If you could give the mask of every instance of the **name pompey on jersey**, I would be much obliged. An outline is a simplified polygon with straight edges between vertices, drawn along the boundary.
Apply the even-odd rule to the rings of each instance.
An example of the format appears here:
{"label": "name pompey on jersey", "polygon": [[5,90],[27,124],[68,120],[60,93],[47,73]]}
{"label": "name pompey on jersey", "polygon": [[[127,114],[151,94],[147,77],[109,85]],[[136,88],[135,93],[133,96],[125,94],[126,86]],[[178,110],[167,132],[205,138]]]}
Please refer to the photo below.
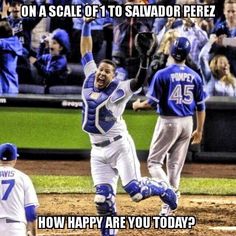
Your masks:
{"label": "name pompey on jersey", "polygon": [[172,82],[179,81],[184,81],[192,83],[192,82],[194,78],[194,76],[192,74],[188,73],[171,73],[170,76],[171,76],[171,80]]}
{"label": "name pompey on jersey", "polygon": [[179,17],[177,18],[184,17],[184,18],[191,17],[201,17],[208,18],[215,17],[215,5],[182,5],[184,6],[176,5],[166,5],[168,6],[160,5],[133,5],[129,4],[124,6],[125,12],[125,16],[128,17]]}

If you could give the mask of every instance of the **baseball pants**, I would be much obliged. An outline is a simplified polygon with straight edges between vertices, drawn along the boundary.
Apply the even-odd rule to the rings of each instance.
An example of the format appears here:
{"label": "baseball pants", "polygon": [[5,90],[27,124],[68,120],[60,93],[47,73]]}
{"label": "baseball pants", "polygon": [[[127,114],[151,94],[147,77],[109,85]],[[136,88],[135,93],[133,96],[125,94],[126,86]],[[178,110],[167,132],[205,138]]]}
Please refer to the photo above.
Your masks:
{"label": "baseball pants", "polygon": [[4,218],[1,218],[0,221],[0,235],[3,236],[26,236],[27,234],[26,229],[26,225],[22,222],[15,221]]}
{"label": "baseball pants", "polygon": [[123,186],[127,185],[131,180],[141,180],[140,164],[136,154],[136,151],[134,143],[130,135],[124,135],[122,138],[112,143],[105,147],[98,147],[92,144],[91,157],[91,169],[93,181],[95,186],[99,184],[110,184],[113,188],[113,189],[116,194],[116,190],[117,182],[120,175],[121,181]]}
{"label": "baseball pants", "polygon": [[[148,168],[150,173],[152,177],[169,182],[172,187],[178,189],[180,181],[180,177],[183,166],[185,161],[188,148],[191,137],[193,126],[193,120],[191,116],[185,117],[177,117],[161,116],[158,120],[154,131],[149,153],[148,162]],[[166,167],[167,175],[163,169],[163,163],[166,158]]]}

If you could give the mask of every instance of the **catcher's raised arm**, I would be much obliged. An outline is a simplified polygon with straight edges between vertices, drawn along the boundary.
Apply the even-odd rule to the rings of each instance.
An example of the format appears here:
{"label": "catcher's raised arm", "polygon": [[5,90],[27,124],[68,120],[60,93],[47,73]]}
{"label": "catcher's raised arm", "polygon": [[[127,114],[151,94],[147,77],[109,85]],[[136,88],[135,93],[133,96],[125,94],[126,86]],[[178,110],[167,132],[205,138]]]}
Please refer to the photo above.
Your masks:
{"label": "catcher's raised arm", "polygon": [[139,54],[140,58],[140,66],[135,78],[131,80],[130,87],[132,91],[137,91],[143,84],[146,78],[148,66],[149,66],[150,59],[153,54],[155,50],[156,46],[157,43],[155,34],[151,32],[141,32],[136,35],[135,40],[135,46]]}
{"label": "catcher's raised arm", "polygon": [[81,38],[80,46],[81,56],[83,57],[86,53],[91,52],[92,52],[92,45],[93,45],[91,33],[91,25],[90,23],[95,19],[93,18],[84,18],[84,21],[82,29]]}

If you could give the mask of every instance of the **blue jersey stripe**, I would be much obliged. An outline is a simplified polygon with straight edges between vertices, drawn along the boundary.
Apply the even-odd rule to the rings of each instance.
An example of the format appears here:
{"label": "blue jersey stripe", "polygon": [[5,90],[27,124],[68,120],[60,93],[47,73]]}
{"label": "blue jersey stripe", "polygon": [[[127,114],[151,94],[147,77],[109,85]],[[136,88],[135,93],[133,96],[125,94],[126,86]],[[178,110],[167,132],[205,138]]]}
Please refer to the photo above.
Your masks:
{"label": "blue jersey stripe", "polygon": [[83,67],[85,67],[85,65],[89,62],[93,60],[93,56],[92,52],[89,52],[87,53],[82,57],[81,62]]}

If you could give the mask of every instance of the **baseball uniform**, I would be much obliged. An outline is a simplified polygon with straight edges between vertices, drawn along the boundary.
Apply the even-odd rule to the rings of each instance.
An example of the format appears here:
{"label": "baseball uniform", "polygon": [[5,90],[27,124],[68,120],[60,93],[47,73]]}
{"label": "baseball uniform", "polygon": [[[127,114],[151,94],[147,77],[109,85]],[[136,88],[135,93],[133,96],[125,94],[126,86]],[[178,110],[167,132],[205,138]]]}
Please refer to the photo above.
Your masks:
{"label": "baseball uniform", "polygon": [[168,152],[170,154],[168,159],[167,170],[170,183],[174,188],[178,189],[180,178],[180,173],[184,163],[192,132],[193,123],[192,116],[194,115],[196,106],[199,106],[201,110],[206,96],[201,79],[198,74],[186,66],[174,64],[166,68],[157,72],[152,81],[147,96],[149,99],[149,103],[157,106],[157,111],[160,115],[156,125],[151,144],[148,160],[148,167],[152,176],[158,178],[168,181],[168,179],[162,168],[163,162]]}
{"label": "baseball uniform", "polygon": [[0,166],[0,200],[1,198],[0,207],[0,235],[8,236],[21,236],[26,235],[26,228],[27,222],[25,214],[25,207],[32,205],[39,206],[38,201],[35,190],[32,183],[30,179],[27,175],[16,169],[12,167]]}
{"label": "baseball uniform", "polygon": [[[192,133],[193,123],[192,117],[195,113],[196,109],[200,112],[205,110],[205,104],[204,102],[207,96],[203,88],[202,80],[198,74],[183,63],[175,63],[159,71],[155,74],[150,86],[147,94],[149,104],[152,105],[160,116],[157,122],[153,135],[148,158],[148,168],[151,176],[164,181],[168,182],[178,191],[180,180],[180,176],[185,160]],[[190,44],[188,40],[182,37],[176,41],[172,49],[172,55],[177,61],[184,61],[190,49]],[[166,162],[167,175],[162,168],[165,158],[167,158]]]}
{"label": "baseball uniform", "polygon": [[[139,70],[135,79],[125,81],[121,81],[116,77],[115,70],[115,66],[112,61],[106,60],[101,61],[98,67],[95,64],[92,53],[92,43],[91,32],[89,23],[84,23],[82,33],[81,45],[82,59],[82,63],[86,77],[82,87],[83,110],[83,122],[82,126],[83,130],[89,134],[92,147],[91,152],[91,170],[96,192],[94,201],[96,205],[98,215],[105,216],[112,216],[116,215],[116,203],[115,198],[118,178],[121,177],[121,181],[124,189],[131,197],[133,201],[139,201],[151,196],[160,196],[164,202],[170,204],[172,208],[176,208],[176,194],[164,184],[147,178],[141,178],[140,169],[140,165],[136,153],[134,143],[127,130],[126,124],[122,117],[126,104],[133,94],[138,91],[145,79],[146,75],[148,61],[146,54],[150,47],[147,41],[149,36],[154,39],[154,35],[148,35],[140,34],[136,37],[136,42],[145,42],[144,49],[140,54],[142,54]],[[116,230],[105,228],[106,217],[103,218],[101,232],[102,236],[113,236],[117,235]]]}
{"label": "baseball uniform", "polygon": [[27,221],[35,221],[36,216],[33,209],[39,205],[35,190],[33,185],[30,179],[27,175],[20,171],[14,168],[18,154],[17,153],[17,147],[13,144],[8,143],[0,145],[0,235],[7,236],[26,236],[27,232]]}
{"label": "baseball uniform", "polygon": [[[89,87],[89,83],[93,85],[97,68],[90,53],[84,57],[83,63],[86,79],[83,86],[82,96],[84,104],[83,115],[84,113],[83,124],[83,130],[88,132],[92,146],[91,157],[91,165],[93,180],[95,185],[103,183],[109,183],[115,190],[118,178],[118,170],[121,177],[122,185],[124,186],[134,179],[141,180],[140,165],[136,153],[134,143],[128,132],[125,122],[122,117],[126,104],[133,94],[133,93],[130,89],[130,80],[125,81],[121,81],[114,79],[109,85],[105,92],[96,91],[96,88]],[[94,102],[100,103],[94,116],[89,117],[91,112],[90,109]],[[109,145],[105,146],[98,144],[104,142],[104,136],[106,140],[111,142]],[[89,57],[88,61],[84,60]]]}

